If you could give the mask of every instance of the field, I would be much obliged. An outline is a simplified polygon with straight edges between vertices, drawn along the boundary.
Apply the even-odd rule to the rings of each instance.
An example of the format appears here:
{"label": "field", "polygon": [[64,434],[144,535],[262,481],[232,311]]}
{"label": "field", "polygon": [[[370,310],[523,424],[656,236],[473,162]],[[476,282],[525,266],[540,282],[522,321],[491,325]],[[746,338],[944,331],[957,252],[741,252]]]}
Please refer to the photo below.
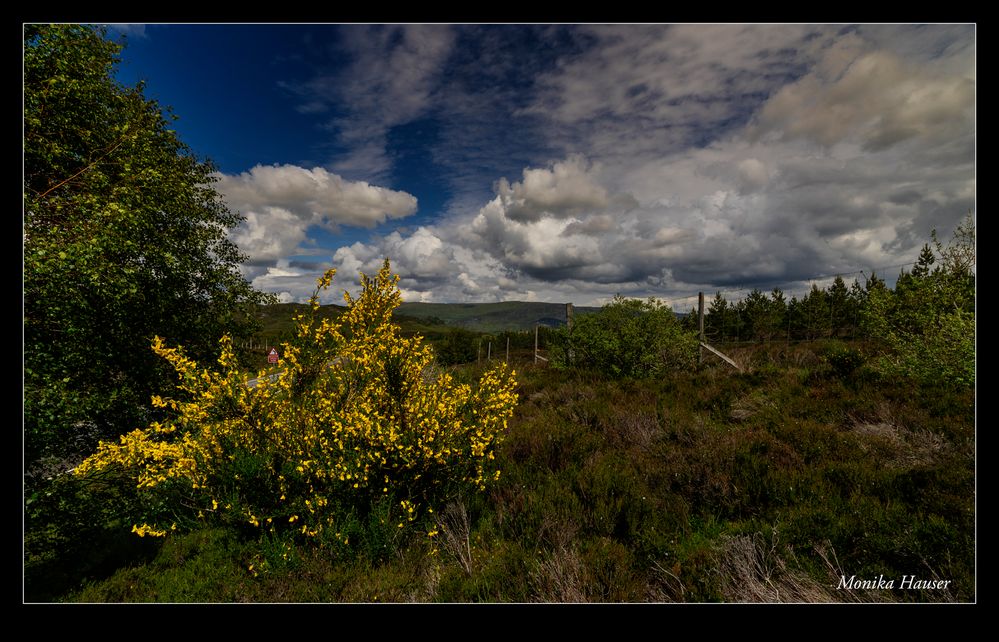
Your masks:
{"label": "field", "polygon": [[[880,380],[865,367],[841,369],[828,359],[833,341],[793,346],[778,344],[731,349],[732,356],[747,368],[743,374],[720,364],[654,381],[610,380],[597,372],[559,371],[530,364],[530,354],[518,354],[520,404],[496,458],[503,477],[488,493],[455,497],[439,517],[440,538],[404,537],[370,527],[352,554],[297,544],[287,549],[239,530],[207,529],[154,541],[106,528],[99,533],[106,543],[67,570],[58,558],[36,561],[25,581],[28,601],[309,602],[675,602],[750,601],[775,602],[938,602],[975,600],[975,447],[973,394]],[[471,380],[481,369],[473,364],[452,369],[456,376]],[[913,579],[938,581],[946,588],[912,589]],[[264,559],[268,572],[254,573]]]}

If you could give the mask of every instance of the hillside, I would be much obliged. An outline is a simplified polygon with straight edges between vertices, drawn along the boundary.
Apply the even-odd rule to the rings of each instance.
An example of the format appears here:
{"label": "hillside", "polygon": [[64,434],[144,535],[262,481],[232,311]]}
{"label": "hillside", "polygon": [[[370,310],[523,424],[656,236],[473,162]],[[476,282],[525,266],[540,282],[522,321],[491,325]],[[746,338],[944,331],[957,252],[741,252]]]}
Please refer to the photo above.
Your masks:
{"label": "hillside", "polygon": [[[405,333],[419,333],[429,337],[442,334],[455,327],[481,332],[500,332],[506,330],[531,330],[537,324],[557,327],[565,322],[565,303],[519,302],[514,301],[494,303],[403,303],[394,317]],[[299,303],[283,303],[257,307],[257,313],[262,325],[260,336],[273,341],[293,330],[293,317],[308,310],[308,305]],[[323,305],[320,309],[320,318],[336,318],[346,309],[338,305]],[[575,314],[585,314],[599,311],[597,307],[574,307]]]}
{"label": "hillside", "polygon": [[[562,325],[565,321],[566,305],[562,303],[528,302],[510,301],[493,303],[403,303],[399,309],[401,315],[439,320],[445,324],[483,332],[494,332],[506,330],[530,330],[537,324],[552,326]],[[574,307],[575,314],[584,314],[599,311],[597,307]]]}

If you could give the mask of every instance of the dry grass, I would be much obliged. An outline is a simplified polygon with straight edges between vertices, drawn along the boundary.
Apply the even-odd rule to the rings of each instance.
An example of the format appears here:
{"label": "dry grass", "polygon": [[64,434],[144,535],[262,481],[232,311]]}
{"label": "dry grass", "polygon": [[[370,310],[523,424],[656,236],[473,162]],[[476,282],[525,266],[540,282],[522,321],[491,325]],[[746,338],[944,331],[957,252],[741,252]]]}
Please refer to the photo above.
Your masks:
{"label": "dry grass", "polygon": [[[779,340],[768,344],[730,345],[722,344],[715,346],[732,359],[746,372],[752,372],[762,366],[771,365],[794,368],[809,368],[817,366],[821,361],[810,344],[800,343],[785,344]],[[730,366],[714,355],[706,356],[705,363],[711,365],[716,365],[724,371],[735,371]]]}
{"label": "dry grass", "polygon": [[426,565],[422,578],[422,590],[414,590],[409,597],[409,602],[431,602],[437,597],[442,573],[440,565],[437,562]]}
{"label": "dry grass", "polygon": [[652,580],[649,584],[647,595],[649,602],[686,602],[687,589],[677,574],[681,571],[678,564],[672,570],[665,567],[660,562],[655,561],[652,568],[653,573]]}
{"label": "dry grass", "polygon": [[635,447],[643,451],[648,451],[661,431],[658,419],[653,412],[632,408],[621,408],[617,407],[612,410],[612,415],[607,431],[613,442],[626,448]]}
{"label": "dry grass", "polygon": [[529,582],[534,600],[541,602],[576,603],[588,601],[585,590],[587,583],[585,566],[578,553],[577,540],[579,525],[573,520],[546,514],[540,526],[538,536],[539,544],[545,545],[550,551],[546,557],[538,561],[535,568],[529,573]]}
{"label": "dry grass", "polygon": [[734,420],[739,421],[743,421],[752,417],[761,411],[767,409],[771,409],[775,407],[775,403],[767,397],[763,391],[755,390],[732,403],[730,417]]}
{"label": "dry grass", "polygon": [[585,590],[586,583],[584,566],[575,548],[558,547],[544,559],[539,561],[536,567],[528,576],[534,598],[541,602],[578,603],[587,601]]}
{"label": "dry grass", "polygon": [[952,446],[942,436],[927,430],[910,430],[899,420],[890,403],[886,401],[881,401],[874,412],[865,416],[857,415],[848,415],[850,430],[866,438],[870,443],[861,445],[866,450],[873,446],[879,446],[886,450],[888,455],[883,461],[886,466],[893,468],[908,468],[917,466],[932,465]]}
{"label": "dry grass", "polygon": [[470,541],[470,524],[464,502],[450,502],[438,517],[438,527],[440,531],[440,540],[442,548],[450,553],[470,577],[473,571]]}
{"label": "dry grass", "polygon": [[835,553],[829,545],[817,546],[816,551],[829,569],[828,584],[823,584],[804,574],[790,569],[778,550],[779,546],[775,528],[769,541],[761,534],[722,537],[719,553],[718,572],[721,578],[721,590],[725,601],[751,603],[814,603],[884,601],[893,601],[889,595],[876,591],[857,592],[837,589],[840,578],[844,573],[836,562]]}

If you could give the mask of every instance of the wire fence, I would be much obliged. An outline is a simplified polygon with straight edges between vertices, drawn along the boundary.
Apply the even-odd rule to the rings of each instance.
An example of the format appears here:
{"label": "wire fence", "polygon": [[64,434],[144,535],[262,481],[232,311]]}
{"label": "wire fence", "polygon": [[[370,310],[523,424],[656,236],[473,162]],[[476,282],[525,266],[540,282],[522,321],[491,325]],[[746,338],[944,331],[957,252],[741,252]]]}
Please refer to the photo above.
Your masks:
{"label": "wire fence", "polygon": [[[713,344],[736,347],[779,342],[790,345],[828,338],[851,340],[862,338],[859,309],[856,301],[837,301],[830,298],[829,290],[838,276],[850,290],[853,281],[864,287],[874,274],[887,284],[895,283],[887,271],[914,266],[915,261],[833,273],[812,275],[798,279],[796,283],[808,283],[808,287],[780,289],[783,298],[779,304],[775,301],[773,290],[763,289],[772,286],[788,285],[786,280],[760,281],[744,286],[711,289],[702,293],[676,297],[662,297],[662,301],[690,325],[697,324],[696,302],[703,293],[711,304],[718,295],[727,303],[720,319],[717,309],[705,309],[705,339]],[[511,330],[475,334],[491,336],[496,342],[479,343],[474,349],[477,361],[490,360],[501,354],[507,359],[508,343],[515,349],[534,349],[534,361],[543,364],[553,328],[540,322],[534,330]],[[239,341],[236,347],[247,352],[265,354],[273,348],[279,348],[289,337],[287,332],[262,334]],[[769,310],[748,309],[744,307],[755,291],[775,307]],[[824,301],[809,301],[816,289],[826,297]]]}

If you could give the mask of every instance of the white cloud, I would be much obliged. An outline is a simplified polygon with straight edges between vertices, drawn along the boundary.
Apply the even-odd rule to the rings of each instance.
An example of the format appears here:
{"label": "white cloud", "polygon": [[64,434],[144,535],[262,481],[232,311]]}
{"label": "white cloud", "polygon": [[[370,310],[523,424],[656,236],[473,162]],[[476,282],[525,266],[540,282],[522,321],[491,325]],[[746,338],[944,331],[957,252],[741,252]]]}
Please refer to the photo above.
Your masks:
{"label": "white cloud", "polygon": [[547,169],[524,169],[522,182],[509,183],[506,178],[500,178],[496,189],[506,214],[510,219],[520,221],[537,221],[545,215],[563,218],[571,215],[606,207],[608,202],[607,191],[594,181],[598,168],[592,167],[582,155],[574,155],[565,160],[554,163]]}
{"label": "white cloud", "polygon": [[[933,227],[945,235],[975,202],[975,102],[974,43],[967,27],[826,27],[766,25],[584,27],[591,43],[563,57],[538,76],[518,115],[538,119],[543,140],[522,143],[525,156],[557,159],[550,163],[525,161],[485,179],[476,172],[482,159],[494,151],[495,130],[484,119],[469,130],[489,143],[462,149],[463,179],[493,186],[493,194],[452,207],[445,218],[338,249],[333,259],[345,280],[378,269],[386,256],[401,275],[408,300],[446,301],[524,299],[594,303],[615,295],[684,297],[701,290],[780,285],[790,294],[818,274],[833,274],[912,261]],[[385,151],[377,135],[384,123],[399,123],[433,109],[435,75],[446,49],[435,49],[426,68],[412,72],[421,80],[407,89],[415,97],[394,107],[372,103],[373,118],[357,120],[358,131],[374,132],[371,159]],[[392,65],[363,58],[376,78]],[[452,87],[455,104],[478,108]],[[386,80],[379,85],[389,94],[406,92]]]}
{"label": "white cloud", "polygon": [[403,218],[415,213],[417,205],[416,198],[407,193],[379,187],[360,181],[349,181],[322,168],[307,169],[292,165],[257,166],[236,176],[221,174],[216,185],[229,207],[242,213],[246,219],[230,236],[249,255],[251,263],[272,262],[294,253],[304,240],[309,227],[318,226],[335,233],[344,225],[370,228],[387,220]]}
{"label": "white cloud", "polygon": [[613,217],[606,214],[597,214],[586,218],[583,220],[574,220],[562,230],[562,235],[581,235],[600,236],[608,233],[614,230],[617,225]]}
{"label": "white cloud", "polygon": [[246,219],[230,233],[230,238],[248,255],[250,264],[272,263],[292,253],[306,239],[306,229],[310,224],[310,219],[302,219],[294,213],[281,207],[259,206],[249,209],[245,206],[230,205],[235,209],[239,209]]}

